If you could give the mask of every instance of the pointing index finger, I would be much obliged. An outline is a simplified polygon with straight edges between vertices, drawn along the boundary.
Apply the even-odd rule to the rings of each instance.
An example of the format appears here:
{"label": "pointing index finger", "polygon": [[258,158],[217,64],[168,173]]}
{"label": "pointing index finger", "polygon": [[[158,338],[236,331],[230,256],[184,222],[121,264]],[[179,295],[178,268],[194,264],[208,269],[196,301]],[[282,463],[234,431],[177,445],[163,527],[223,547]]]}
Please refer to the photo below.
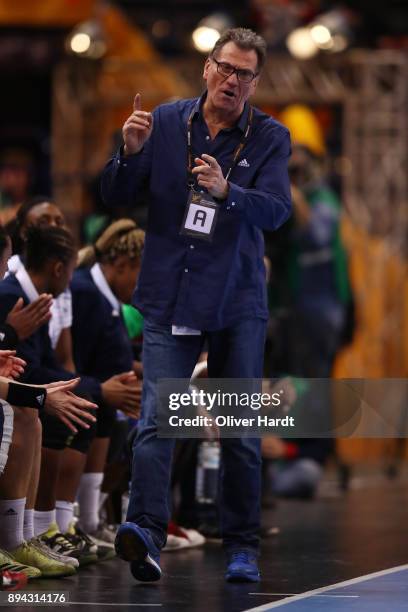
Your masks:
{"label": "pointing index finger", "polygon": [[133,109],[134,111],[138,111],[141,110],[141,97],[140,93],[137,93],[134,99]]}
{"label": "pointing index finger", "polygon": [[218,164],[217,160],[213,157],[207,154],[202,154],[202,158],[212,167],[214,167],[218,165]]}

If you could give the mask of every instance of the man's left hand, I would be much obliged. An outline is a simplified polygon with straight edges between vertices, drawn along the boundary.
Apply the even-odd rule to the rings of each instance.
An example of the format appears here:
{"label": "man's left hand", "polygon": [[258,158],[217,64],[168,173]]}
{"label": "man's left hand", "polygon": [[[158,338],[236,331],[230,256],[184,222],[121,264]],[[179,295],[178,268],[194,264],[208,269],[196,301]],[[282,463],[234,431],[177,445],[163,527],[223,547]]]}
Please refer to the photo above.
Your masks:
{"label": "man's left hand", "polygon": [[227,199],[229,187],[228,183],[224,177],[220,166],[215,158],[204,153],[201,158],[195,158],[196,166],[192,169],[192,173],[199,176],[197,180],[199,185],[206,188],[209,193],[215,198],[220,199]]}

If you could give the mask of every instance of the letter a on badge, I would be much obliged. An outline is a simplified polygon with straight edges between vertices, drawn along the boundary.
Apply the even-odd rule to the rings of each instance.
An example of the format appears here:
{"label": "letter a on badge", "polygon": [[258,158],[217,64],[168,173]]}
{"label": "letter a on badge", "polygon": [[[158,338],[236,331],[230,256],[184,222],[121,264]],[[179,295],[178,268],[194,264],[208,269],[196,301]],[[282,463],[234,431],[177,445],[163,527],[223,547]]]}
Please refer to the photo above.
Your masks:
{"label": "letter a on badge", "polygon": [[207,216],[207,213],[203,210],[201,209],[196,211],[194,217],[193,221],[193,225],[197,225],[199,220],[201,223],[201,227],[205,227],[206,220]]}

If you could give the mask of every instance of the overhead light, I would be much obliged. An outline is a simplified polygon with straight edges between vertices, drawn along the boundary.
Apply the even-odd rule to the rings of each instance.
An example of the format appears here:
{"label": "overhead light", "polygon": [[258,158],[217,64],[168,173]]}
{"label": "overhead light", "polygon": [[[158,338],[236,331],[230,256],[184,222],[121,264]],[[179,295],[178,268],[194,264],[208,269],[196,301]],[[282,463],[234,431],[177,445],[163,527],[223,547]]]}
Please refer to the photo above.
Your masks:
{"label": "overhead light", "polygon": [[213,48],[216,42],[223,32],[233,25],[231,18],[226,13],[213,13],[200,21],[192,34],[192,40],[195,48],[202,53],[209,53]]}
{"label": "overhead light", "polygon": [[106,41],[102,27],[98,20],[90,20],[79,24],[78,24],[69,35],[66,42],[66,47],[69,52],[75,55],[96,60],[102,58],[105,54],[107,50],[107,46]]}
{"label": "overhead light", "polygon": [[352,37],[352,33],[350,25],[350,18],[346,12],[339,9],[334,9],[328,12],[320,14],[310,25],[311,34],[317,45],[322,51],[337,52],[343,51],[350,43]]}
{"label": "overhead light", "polygon": [[332,43],[332,36],[330,30],[325,26],[321,24],[316,24],[310,28],[310,34],[314,41],[318,47],[324,49],[330,47]]}
{"label": "overhead light", "polygon": [[318,15],[316,19],[304,27],[298,28],[292,31],[288,36],[286,40],[286,44],[291,54],[298,59],[308,59],[317,54],[319,50],[333,53],[340,52],[346,49],[350,43],[352,37],[352,33],[347,14],[339,9],[334,10]]}
{"label": "overhead light", "polygon": [[71,50],[75,53],[80,54],[84,53],[88,51],[91,45],[91,39],[89,35],[83,32],[79,32],[72,37],[70,42],[70,46]]}
{"label": "overhead light", "polygon": [[319,49],[311,34],[310,28],[306,27],[297,28],[289,34],[286,40],[286,44],[291,54],[298,59],[309,59],[316,55]]}
{"label": "overhead light", "polygon": [[203,26],[202,26],[195,29],[192,35],[193,42],[196,49],[201,52],[206,53],[210,52],[213,48],[216,42],[220,36],[220,32],[215,29]]}

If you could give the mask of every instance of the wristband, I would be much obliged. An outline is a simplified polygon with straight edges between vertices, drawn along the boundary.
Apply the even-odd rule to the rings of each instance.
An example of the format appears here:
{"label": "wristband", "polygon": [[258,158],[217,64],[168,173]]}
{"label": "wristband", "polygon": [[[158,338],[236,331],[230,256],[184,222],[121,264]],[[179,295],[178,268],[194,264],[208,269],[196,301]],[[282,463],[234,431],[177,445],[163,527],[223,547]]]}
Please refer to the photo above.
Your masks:
{"label": "wristband", "polygon": [[43,387],[38,387],[10,382],[8,386],[8,391],[6,401],[12,405],[24,407],[30,407],[40,409],[44,406],[47,395],[47,390]]}

